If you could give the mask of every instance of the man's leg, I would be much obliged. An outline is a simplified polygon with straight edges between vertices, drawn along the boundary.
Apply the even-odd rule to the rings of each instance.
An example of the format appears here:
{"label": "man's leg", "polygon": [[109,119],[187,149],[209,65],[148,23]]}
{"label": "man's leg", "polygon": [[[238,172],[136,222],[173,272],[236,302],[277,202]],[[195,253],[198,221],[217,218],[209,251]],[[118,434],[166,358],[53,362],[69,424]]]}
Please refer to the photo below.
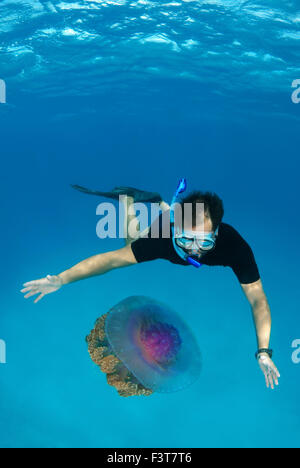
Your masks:
{"label": "man's leg", "polygon": [[[124,210],[124,225],[125,245],[128,245],[135,241],[140,235],[140,225],[136,213],[134,206],[135,201],[133,197],[125,196],[121,198]],[[133,228],[135,228],[135,235],[132,235]]]}
{"label": "man's leg", "polygon": [[[149,233],[150,227],[149,225],[145,230],[141,232],[140,228],[140,224],[138,219],[136,215],[135,206],[135,201],[133,197],[126,196],[121,198],[123,204],[124,210],[124,224],[125,242],[125,246],[130,244],[139,238],[145,236]],[[167,211],[171,208],[166,202],[162,201],[159,204],[160,210],[163,212]]]}
{"label": "man's leg", "polygon": [[120,200],[123,204],[125,214],[124,221],[125,242],[127,246],[140,237],[146,235],[149,231],[150,227],[141,232],[140,229],[140,225],[135,210],[134,203],[154,203],[159,204],[160,210],[163,212],[167,211],[171,208],[167,203],[163,201],[159,193],[155,192],[149,192],[130,187],[117,187],[109,192],[102,192],[90,189],[77,185],[72,185],[73,188],[83,193],[91,195],[107,197],[116,200]]}

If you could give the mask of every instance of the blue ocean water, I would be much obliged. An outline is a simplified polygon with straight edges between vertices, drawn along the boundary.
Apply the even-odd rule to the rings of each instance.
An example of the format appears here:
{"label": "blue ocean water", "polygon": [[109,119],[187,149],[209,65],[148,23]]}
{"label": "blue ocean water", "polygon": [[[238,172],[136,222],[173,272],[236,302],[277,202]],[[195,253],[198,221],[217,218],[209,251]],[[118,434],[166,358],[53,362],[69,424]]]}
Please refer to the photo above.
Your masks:
{"label": "blue ocean water", "polygon": [[[0,104],[1,198],[1,289],[0,338],[6,342],[7,364],[0,364],[0,447],[300,447],[300,366],[292,362],[292,342],[300,337],[299,293],[299,190],[300,106],[292,102],[292,82],[300,78],[300,11],[296,1],[274,0],[179,0],[169,1],[91,0],[2,0],[0,24],[0,78],[6,82],[6,104]],[[35,305],[19,293],[23,282],[58,273],[89,256],[121,247],[122,240],[100,240],[96,235],[96,207],[99,200],[72,191],[69,184],[78,184],[105,191],[117,185],[131,185],[160,192],[169,201],[180,177],[187,177],[189,188],[214,190],[225,200],[225,221],[233,225],[250,243],[255,253],[273,315],[272,347],[282,376],[279,389],[268,391],[253,356],[257,349],[250,308],[233,273],[229,269],[204,267],[199,271],[159,261],[128,268],[68,286]],[[148,398],[120,398],[89,358],[84,340],[98,317],[127,296],[146,295],[165,302],[182,315],[193,330],[203,352],[204,368],[199,382],[184,391],[168,395],[156,394]]]}

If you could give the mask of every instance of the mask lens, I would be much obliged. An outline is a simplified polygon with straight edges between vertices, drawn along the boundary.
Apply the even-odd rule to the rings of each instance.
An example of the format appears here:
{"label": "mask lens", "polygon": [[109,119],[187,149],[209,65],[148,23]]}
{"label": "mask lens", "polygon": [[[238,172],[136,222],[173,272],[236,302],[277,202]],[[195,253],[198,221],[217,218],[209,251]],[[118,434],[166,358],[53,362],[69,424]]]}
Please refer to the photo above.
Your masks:
{"label": "mask lens", "polygon": [[180,237],[176,239],[176,242],[179,247],[186,249],[190,249],[192,248],[194,243],[194,239],[192,239],[184,237]]}
{"label": "mask lens", "polygon": [[199,249],[206,251],[208,251],[214,248],[215,244],[216,243],[212,240],[208,239],[202,241],[198,240],[197,244],[198,244]]}

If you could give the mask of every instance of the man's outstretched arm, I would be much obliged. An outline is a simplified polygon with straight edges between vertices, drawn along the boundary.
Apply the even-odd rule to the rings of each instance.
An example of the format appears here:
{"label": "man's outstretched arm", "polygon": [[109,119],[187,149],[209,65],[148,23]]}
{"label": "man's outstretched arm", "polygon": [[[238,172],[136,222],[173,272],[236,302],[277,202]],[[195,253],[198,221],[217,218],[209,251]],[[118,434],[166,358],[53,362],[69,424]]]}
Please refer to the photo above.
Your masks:
{"label": "man's outstretched arm", "polygon": [[115,269],[132,265],[137,263],[131,249],[131,246],[127,246],[122,249],[101,254],[90,257],[77,264],[71,268],[59,274],[58,276],[61,280],[63,285],[68,284],[94,276],[101,275]]}
{"label": "man's outstretched arm", "polygon": [[46,295],[54,292],[61,288],[64,285],[68,284],[94,276],[101,275],[115,269],[136,264],[136,260],[132,252],[130,244],[122,249],[97,255],[91,257],[86,259],[67,270],[57,275],[53,276],[48,275],[47,277],[37,280],[28,282],[23,285],[24,287],[21,292],[25,294],[25,299],[40,294],[34,301],[36,303]]}
{"label": "man's outstretched arm", "polygon": [[269,348],[272,322],[270,309],[267,298],[263,289],[261,280],[257,281],[257,282],[249,284],[241,285],[251,305],[257,335],[258,349]]}
{"label": "man's outstretched arm", "polygon": [[[270,341],[272,322],[270,309],[267,298],[265,294],[261,280],[250,284],[241,284],[242,288],[251,306],[257,337],[258,349],[269,349]],[[275,365],[267,353],[261,353],[258,357],[258,363],[265,376],[267,387],[271,386],[272,390],[274,387],[274,381],[277,386],[280,375]]]}

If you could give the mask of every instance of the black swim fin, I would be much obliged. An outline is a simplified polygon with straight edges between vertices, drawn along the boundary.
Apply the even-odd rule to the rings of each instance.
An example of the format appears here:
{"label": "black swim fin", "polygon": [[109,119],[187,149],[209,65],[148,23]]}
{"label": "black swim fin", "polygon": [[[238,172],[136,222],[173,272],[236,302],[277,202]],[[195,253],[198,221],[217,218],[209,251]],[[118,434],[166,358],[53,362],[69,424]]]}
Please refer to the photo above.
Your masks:
{"label": "black swim fin", "polygon": [[129,196],[133,198],[135,202],[144,202],[159,203],[163,200],[159,193],[155,192],[144,191],[136,188],[130,187],[126,187],[120,186],[122,187],[116,187],[115,190],[121,191],[123,195],[124,194]]}
{"label": "black swim fin", "polygon": [[73,188],[83,193],[92,195],[101,196],[118,200],[120,195],[125,195],[129,196],[133,198],[135,202],[141,202],[145,203],[149,202],[154,203],[159,203],[162,201],[162,197],[158,193],[154,192],[150,192],[144,191],[131,187],[117,187],[109,192],[101,192],[88,189],[81,186],[76,185],[72,185],[72,189]]}
{"label": "black swim fin", "polygon": [[115,199],[115,200],[119,199],[119,197],[120,193],[118,193],[115,191],[114,190],[110,192],[103,192],[91,190],[81,186],[77,185],[71,185],[72,188],[86,194],[98,196]]}

